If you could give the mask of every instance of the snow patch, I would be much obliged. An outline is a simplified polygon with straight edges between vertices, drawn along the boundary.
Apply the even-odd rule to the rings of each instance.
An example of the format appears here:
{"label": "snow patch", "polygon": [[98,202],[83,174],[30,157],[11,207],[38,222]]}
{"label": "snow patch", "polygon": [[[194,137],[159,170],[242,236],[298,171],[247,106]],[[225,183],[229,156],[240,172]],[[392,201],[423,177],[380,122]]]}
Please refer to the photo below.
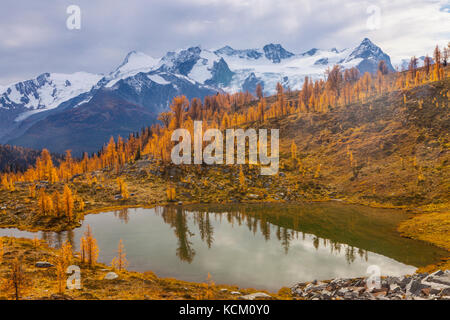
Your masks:
{"label": "snow patch", "polygon": [[147,76],[150,80],[154,82],[162,85],[166,85],[170,84],[170,82],[166,80],[162,77],[160,75],[154,74],[152,75],[147,75]]}

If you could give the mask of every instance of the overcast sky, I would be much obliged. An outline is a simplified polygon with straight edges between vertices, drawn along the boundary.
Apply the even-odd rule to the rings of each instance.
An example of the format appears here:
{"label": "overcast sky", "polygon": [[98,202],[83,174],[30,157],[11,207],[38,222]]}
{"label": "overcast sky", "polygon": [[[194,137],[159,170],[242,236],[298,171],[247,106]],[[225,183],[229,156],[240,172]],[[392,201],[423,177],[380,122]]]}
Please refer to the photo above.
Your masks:
{"label": "overcast sky", "polygon": [[[356,46],[365,36],[369,38],[391,56],[395,62],[400,58],[431,53],[436,44],[445,45],[450,39],[450,5],[448,0],[382,0],[372,1],[348,0],[137,0],[0,0],[0,85],[6,85],[16,81],[32,78],[44,72],[58,72],[69,73],[77,71],[86,71],[96,73],[108,73],[118,65],[129,51],[138,50],[158,58],[169,51],[200,44],[204,48],[218,48],[227,44],[235,48],[257,48],[269,43],[280,43],[288,50],[295,53],[303,52],[312,48],[343,48]],[[81,30],[69,30],[66,26],[67,6],[77,4],[81,10]],[[379,25],[376,18],[380,11]]]}

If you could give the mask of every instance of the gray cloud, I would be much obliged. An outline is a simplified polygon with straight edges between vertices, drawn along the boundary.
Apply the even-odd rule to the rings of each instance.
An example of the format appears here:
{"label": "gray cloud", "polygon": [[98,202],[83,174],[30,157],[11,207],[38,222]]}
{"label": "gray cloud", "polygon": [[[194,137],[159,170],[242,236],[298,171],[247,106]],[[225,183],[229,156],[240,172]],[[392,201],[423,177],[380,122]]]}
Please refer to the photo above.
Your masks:
{"label": "gray cloud", "polygon": [[[158,58],[168,51],[199,44],[206,48],[216,48],[227,44],[237,48],[260,47],[270,42],[280,43],[292,52],[303,52],[313,47],[326,48],[336,47],[341,48],[354,46],[365,37],[369,37],[391,55],[399,58],[430,53],[436,42],[443,46],[450,38],[450,22],[447,1],[435,0],[386,0],[368,1],[352,0],[348,1],[326,0],[319,1],[307,0],[153,0],[129,0],[125,1],[111,0],[57,0],[2,0],[0,10],[0,84],[4,85],[16,81],[34,77],[42,72],[67,72],[84,71],[100,73],[108,72],[118,65],[129,50],[139,50]],[[67,17],[66,8],[72,4],[80,5],[82,15],[81,30],[68,30],[65,25]],[[371,5],[377,5],[381,11],[381,23],[379,30],[369,30],[366,25],[368,17],[367,8]]]}

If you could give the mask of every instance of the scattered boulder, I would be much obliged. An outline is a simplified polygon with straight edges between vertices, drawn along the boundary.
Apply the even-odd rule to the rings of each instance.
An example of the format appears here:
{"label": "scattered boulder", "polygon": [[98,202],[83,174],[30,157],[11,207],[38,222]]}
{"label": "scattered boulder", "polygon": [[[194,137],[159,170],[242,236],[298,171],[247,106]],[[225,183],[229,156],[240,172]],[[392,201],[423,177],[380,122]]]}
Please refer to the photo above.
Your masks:
{"label": "scattered boulder", "polygon": [[422,289],[429,288],[430,288],[430,286],[422,284],[420,279],[412,279],[406,286],[406,294],[417,295],[419,295]]}
{"label": "scattered boulder", "polygon": [[243,300],[247,300],[264,299],[269,299],[273,298],[269,295],[265,293],[261,292],[257,292],[255,293],[254,293],[246,295],[239,297],[239,299]]}
{"label": "scattered boulder", "polygon": [[114,272],[109,272],[105,275],[104,279],[107,280],[113,280],[118,278],[119,276]]}
{"label": "scattered boulder", "polygon": [[36,262],[35,266],[38,268],[49,268],[54,266],[54,265],[48,262],[44,261],[39,261],[37,262]]}

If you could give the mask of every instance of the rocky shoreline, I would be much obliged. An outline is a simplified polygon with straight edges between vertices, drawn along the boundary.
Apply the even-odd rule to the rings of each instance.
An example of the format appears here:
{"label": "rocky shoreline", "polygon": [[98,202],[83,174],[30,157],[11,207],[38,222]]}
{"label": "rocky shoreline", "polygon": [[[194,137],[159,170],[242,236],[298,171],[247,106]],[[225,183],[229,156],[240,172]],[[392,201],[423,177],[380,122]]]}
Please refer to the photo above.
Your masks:
{"label": "rocky shoreline", "polygon": [[299,283],[291,288],[292,295],[297,299],[308,300],[450,300],[450,270],[443,271],[439,270],[431,274],[425,273],[420,273],[408,276],[392,277],[381,277],[380,286],[377,288],[368,288],[365,278],[345,279],[336,279],[329,281],[314,281],[310,283]]}

